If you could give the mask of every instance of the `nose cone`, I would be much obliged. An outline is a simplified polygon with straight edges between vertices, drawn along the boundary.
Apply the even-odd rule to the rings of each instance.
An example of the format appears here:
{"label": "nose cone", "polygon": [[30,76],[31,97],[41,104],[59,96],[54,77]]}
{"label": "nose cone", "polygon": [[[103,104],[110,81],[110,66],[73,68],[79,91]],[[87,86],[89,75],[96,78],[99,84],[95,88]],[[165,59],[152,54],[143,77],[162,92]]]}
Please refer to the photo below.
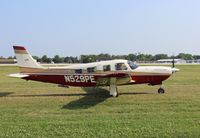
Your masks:
{"label": "nose cone", "polygon": [[181,70],[177,68],[176,68],[172,68],[172,73],[176,73],[177,72]]}

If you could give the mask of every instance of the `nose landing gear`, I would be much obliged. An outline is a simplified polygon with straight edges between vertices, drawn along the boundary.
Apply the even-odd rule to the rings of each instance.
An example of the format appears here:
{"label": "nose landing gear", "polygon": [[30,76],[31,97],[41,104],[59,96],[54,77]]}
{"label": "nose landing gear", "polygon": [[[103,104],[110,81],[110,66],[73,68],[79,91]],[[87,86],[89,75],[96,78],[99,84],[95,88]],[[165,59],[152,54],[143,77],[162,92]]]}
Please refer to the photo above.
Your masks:
{"label": "nose landing gear", "polygon": [[158,93],[160,94],[164,94],[165,93],[165,89],[161,87],[158,89]]}

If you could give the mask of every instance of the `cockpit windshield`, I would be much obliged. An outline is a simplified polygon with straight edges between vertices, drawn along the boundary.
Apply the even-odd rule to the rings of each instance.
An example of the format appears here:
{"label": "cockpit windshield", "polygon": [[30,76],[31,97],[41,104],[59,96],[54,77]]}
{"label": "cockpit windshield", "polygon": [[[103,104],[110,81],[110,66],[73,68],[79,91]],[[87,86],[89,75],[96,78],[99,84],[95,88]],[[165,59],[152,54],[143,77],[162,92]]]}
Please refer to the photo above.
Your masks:
{"label": "cockpit windshield", "polygon": [[128,61],[128,64],[132,70],[136,69],[138,66],[131,61]]}

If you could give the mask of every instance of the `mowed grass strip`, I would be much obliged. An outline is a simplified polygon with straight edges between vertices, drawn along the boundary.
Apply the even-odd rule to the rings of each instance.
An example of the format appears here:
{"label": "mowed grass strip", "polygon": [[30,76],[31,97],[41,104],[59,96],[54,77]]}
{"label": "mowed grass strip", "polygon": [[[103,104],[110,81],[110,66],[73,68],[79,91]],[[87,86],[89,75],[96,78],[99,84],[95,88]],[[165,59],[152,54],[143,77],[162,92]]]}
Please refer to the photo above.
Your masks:
{"label": "mowed grass strip", "polygon": [[159,86],[136,85],[132,86],[119,86],[120,96],[116,98],[109,97],[108,88],[95,90],[91,88],[83,89],[82,88],[70,87],[69,89],[56,87],[56,85],[30,81],[28,81],[7,77],[8,74],[18,72],[18,67],[0,67],[0,137],[84,137],[200,137],[200,65],[183,65],[181,66],[176,66],[182,70],[163,83],[167,93],[160,95],[156,93]]}

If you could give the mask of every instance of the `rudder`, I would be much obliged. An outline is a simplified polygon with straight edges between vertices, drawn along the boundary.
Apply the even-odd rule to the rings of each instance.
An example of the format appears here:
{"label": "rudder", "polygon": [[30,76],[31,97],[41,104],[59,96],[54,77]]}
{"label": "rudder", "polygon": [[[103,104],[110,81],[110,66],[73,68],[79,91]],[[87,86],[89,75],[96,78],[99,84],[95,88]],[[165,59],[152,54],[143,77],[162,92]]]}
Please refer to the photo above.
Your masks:
{"label": "rudder", "polygon": [[27,68],[31,68],[42,69],[43,67],[37,63],[35,59],[33,59],[33,58],[25,48],[26,47],[18,46],[13,46],[17,61],[18,66],[24,68],[22,67]]}

